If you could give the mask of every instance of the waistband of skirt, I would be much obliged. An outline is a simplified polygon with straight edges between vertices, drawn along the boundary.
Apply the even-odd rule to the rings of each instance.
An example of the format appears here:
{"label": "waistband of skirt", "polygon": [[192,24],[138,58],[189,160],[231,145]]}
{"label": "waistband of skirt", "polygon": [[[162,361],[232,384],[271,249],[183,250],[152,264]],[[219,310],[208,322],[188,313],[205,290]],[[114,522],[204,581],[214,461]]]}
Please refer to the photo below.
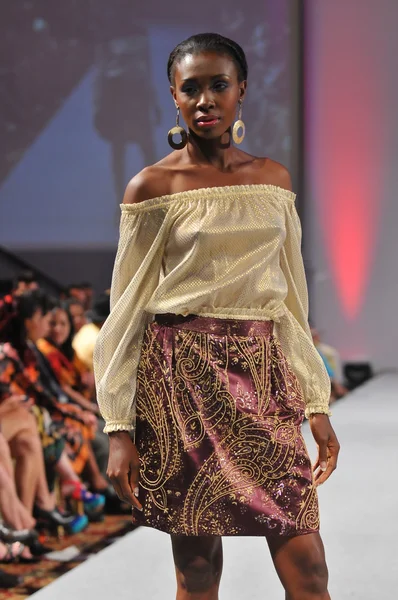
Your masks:
{"label": "waistband of skirt", "polygon": [[272,321],[228,319],[194,315],[189,315],[185,316],[172,314],[157,314],[153,323],[163,326],[218,335],[257,336],[272,335],[274,322]]}

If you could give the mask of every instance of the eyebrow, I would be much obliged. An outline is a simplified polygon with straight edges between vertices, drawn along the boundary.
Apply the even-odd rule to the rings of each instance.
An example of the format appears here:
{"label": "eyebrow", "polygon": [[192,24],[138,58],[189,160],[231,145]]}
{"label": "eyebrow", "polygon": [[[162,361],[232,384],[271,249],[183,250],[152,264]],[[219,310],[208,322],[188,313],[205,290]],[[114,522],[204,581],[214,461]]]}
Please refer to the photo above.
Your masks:
{"label": "eyebrow", "polygon": [[[220,74],[219,74],[211,76],[211,79],[215,79],[224,77],[225,78],[231,79],[232,78],[228,75],[224,73]],[[182,80],[184,82],[190,81],[194,81],[199,78],[195,77],[190,77]]]}

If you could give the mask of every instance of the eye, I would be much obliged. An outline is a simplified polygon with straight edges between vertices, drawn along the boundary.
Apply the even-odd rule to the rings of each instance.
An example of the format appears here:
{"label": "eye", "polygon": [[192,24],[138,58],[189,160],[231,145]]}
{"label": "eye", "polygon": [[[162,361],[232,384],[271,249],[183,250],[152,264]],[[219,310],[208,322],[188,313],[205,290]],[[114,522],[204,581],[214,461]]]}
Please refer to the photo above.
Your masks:
{"label": "eye", "polygon": [[217,91],[221,91],[225,90],[228,86],[228,85],[229,84],[224,81],[217,81],[213,86],[213,88]]}
{"label": "eye", "polygon": [[182,92],[190,96],[192,96],[197,90],[197,89],[194,85],[190,84],[185,84],[187,85],[182,86]]}

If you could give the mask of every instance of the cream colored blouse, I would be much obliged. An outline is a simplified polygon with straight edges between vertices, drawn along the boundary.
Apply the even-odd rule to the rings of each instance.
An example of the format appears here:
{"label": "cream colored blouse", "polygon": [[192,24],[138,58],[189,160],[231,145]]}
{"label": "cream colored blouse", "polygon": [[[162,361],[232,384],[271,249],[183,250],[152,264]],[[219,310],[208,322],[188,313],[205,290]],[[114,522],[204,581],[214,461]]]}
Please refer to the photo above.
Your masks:
{"label": "cream colored blouse", "polygon": [[302,387],[307,406],[306,415],[314,413],[329,413],[330,381],[320,356],[313,344],[308,324],[308,306],[307,289],[301,253],[301,227],[295,207],[293,193],[271,185],[260,184],[208,188],[176,193],[121,207],[120,239],[113,274],[111,296],[111,314],[100,332],[94,356],[98,403],[106,424],[105,431],[133,430],[135,426],[135,400],[136,376],[144,330],[155,314],[168,313],[254,320],[271,320],[275,322],[274,332]]}

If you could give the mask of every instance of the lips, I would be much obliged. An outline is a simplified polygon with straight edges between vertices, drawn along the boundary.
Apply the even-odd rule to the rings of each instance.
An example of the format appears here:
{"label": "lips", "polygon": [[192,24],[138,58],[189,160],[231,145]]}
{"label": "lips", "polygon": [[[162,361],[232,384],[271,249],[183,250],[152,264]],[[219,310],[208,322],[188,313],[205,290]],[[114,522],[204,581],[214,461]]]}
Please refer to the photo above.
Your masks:
{"label": "lips", "polygon": [[195,121],[198,127],[211,127],[219,123],[220,119],[218,116],[214,115],[204,115],[206,116],[201,116],[196,119]]}

